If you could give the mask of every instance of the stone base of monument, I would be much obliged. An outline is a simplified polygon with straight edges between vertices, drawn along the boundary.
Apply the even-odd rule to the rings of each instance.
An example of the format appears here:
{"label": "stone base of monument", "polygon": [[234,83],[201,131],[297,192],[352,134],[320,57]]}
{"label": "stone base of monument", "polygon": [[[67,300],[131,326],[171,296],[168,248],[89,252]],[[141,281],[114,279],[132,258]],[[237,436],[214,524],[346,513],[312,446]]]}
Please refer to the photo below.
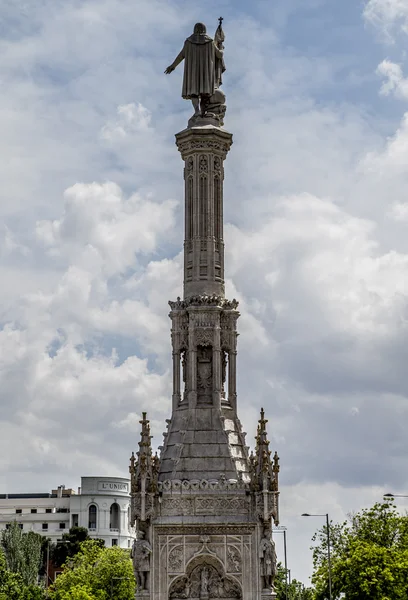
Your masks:
{"label": "stone base of monument", "polygon": [[277,597],[277,595],[275,591],[271,589],[263,589],[261,593],[261,600],[275,600]]}
{"label": "stone base of monument", "polygon": [[208,115],[202,116],[200,115],[191,117],[188,122],[188,128],[197,128],[204,127],[208,126],[221,127],[223,123],[218,116],[210,114],[212,115]]}
{"label": "stone base of monument", "polygon": [[141,590],[140,589],[135,591],[135,598],[139,600],[144,598],[145,599],[150,598],[150,593],[149,591],[145,589]]}

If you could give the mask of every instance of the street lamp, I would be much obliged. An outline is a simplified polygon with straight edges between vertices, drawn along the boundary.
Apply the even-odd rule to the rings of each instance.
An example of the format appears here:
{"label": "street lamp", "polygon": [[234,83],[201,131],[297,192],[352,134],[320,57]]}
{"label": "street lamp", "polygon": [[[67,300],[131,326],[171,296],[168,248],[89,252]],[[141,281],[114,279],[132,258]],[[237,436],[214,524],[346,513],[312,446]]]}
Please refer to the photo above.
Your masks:
{"label": "street lamp", "polygon": [[332,584],[331,565],[330,542],[330,526],[328,513],[322,514],[314,514],[304,513],[300,516],[309,517],[325,517],[326,519],[327,546],[328,564],[328,571],[329,593],[329,600],[332,600]]}
{"label": "street lamp", "polygon": [[388,498],[400,497],[403,498],[408,498],[408,495],[395,494],[391,493],[385,493],[383,496],[383,497]]}
{"label": "street lamp", "polygon": [[287,528],[283,526],[279,526],[273,529],[273,533],[283,533],[284,539],[284,554],[285,576],[285,600],[288,600],[288,579],[287,558],[287,553],[286,536],[286,532]]}

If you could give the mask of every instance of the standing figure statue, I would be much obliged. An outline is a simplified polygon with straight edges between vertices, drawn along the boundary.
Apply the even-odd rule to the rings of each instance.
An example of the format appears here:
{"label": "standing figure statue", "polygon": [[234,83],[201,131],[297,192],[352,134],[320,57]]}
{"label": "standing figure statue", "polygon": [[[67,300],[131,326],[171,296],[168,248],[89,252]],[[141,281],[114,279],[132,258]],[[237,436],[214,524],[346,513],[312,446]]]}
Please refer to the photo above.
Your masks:
{"label": "standing figure statue", "polygon": [[201,571],[200,584],[200,599],[204,599],[209,597],[209,571],[208,569],[205,565]]}
{"label": "standing figure statue", "polygon": [[191,100],[194,108],[194,114],[192,118],[192,123],[200,117],[216,118],[222,126],[225,110],[225,95],[219,88],[222,82],[222,75],[225,70],[223,55],[223,43],[225,36],[222,27],[222,17],[215,34],[215,40],[206,34],[206,26],[202,23],[195,24],[193,34],[185,40],[182,50],[170,66],[164,72],[169,75],[184,59],[184,73],[182,89],[182,98]]}
{"label": "standing figure statue", "polygon": [[150,556],[152,552],[151,545],[147,540],[143,539],[145,535],[143,531],[137,531],[136,538],[133,544],[131,552],[131,557],[133,561],[133,567],[137,585],[137,592],[146,590],[147,575],[150,570]]}
{"label": "standing figure statue", "polygon": [[264,535],[260,543],[260,548],[261,572],[262,582],[264,590],[273,590],[273,586],[277,571],[277,557],[275,548],[275,544],[271,537],[271,531],[268,527],[264,532]]}

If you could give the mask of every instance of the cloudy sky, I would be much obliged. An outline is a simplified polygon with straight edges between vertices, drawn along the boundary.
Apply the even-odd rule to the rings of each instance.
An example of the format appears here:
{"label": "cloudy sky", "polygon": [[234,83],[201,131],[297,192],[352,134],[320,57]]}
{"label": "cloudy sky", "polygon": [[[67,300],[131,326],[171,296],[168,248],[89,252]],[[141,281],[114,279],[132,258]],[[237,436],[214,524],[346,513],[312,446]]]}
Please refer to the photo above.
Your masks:
{"label": "cloudy sky", "polygon": [[267,410],[271,443],[281,456],[281,517],[288,530],[288,556],[292,575],[307,580],[311,570],[310,537],[322,521],[298,517],[303,512],[328,513],[336,521],[348,512],[381,499],[383,491],[408,492],[408,376],[408,111],[408,0],[209,0],[202,4],[179,0],[4,0],[0,5],[0,404],[0,492],[46,491],[59,484],[76,487],[82,475],[126,475],[130,452],[137,446],[141,410],[148,410],[157,446],[171,407],[170,344],[167,300],[181,294],[182,195],[182,162],[174,145],[174,133],[184,128],[192,109],[180,98],[182,69],[167,77],[163,73],[199,19],[213,31],[221,13],[225,18],[227,71],[224,84],[228,105],[226,125],[235,138],[226,166],[225,192],[227,296],[240,299],[239,378],[240,417],[252,445],[260,406]]}

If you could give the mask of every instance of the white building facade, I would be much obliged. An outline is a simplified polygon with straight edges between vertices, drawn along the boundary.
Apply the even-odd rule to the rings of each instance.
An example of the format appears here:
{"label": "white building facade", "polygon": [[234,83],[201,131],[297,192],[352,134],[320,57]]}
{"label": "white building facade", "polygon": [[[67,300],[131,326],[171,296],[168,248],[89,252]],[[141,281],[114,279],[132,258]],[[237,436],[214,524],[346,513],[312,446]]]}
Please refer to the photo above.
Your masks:
{"label": "white building facade", "polygon": [[130,548],[135,537],[135,531],[130,525],[130,483],[129,479],[118,477],[81,477],[81,486],[77,493],[73,490],[60,486],[50,493],[0,494],[0,530],[7,528],[12,521],[17,521],[23,531],[33,531],[51,539],[54,543],[61,540],[64,533],[68,533],[70,527],[75,526],[87,527],[90,537],[104,539],[106,547],[117,545],[123,548]]}

